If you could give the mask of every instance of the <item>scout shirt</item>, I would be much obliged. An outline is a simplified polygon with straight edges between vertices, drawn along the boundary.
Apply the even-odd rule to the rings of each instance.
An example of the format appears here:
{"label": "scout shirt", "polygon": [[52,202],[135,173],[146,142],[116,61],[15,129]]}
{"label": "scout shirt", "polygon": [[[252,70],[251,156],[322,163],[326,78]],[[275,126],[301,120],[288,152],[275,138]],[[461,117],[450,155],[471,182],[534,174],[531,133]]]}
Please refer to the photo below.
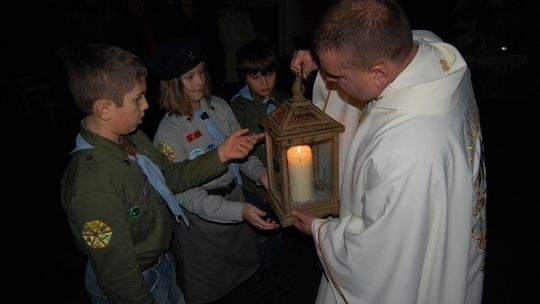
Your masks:
{"label": "scout shirt", "polygon": [[[206,128],[203,120],[199,117],[178,116],[167,112],[159,125],[154,140],[154,145],[172,161],[178,161],[186,159],[193,159],[215,149],[218,145]],[[221,196],[213,196],[209,197],[205,190],[226,187],[233,181],[233,175],[228,171],[222,175],[200,186],[176,195],[179,203],[183,208],[208,220],[223,223],[230,223],[243,221],[242,214],[243,202],[235,202],[225,201]],[[241,127],[238,123],[231,109],[224,100],[213,95],[209,104],[206,100],[201,100],[201,107],[207,110],[208,114],[226,137]],[[258,158],[251,156],[240,161],[240,171],[246,176],[255,181],[267,170]]]}
{"label": "scout shirt", "polygon": [[[260,123],[262,118],[267,115],[267,103],[263,103],[264,97],[255,93],[246,85],[242,90],[231,99],[231,104],[230,106],[234,113],[239,123],[242,128],[248,128],[253,132],[258,133],[263,132]],[[286,99],[288,95],[273,88],[268,97],[269,99],[273,100],[275,107],[279,107]],[[254,154],[266,165],[266,152],[264,148],[264,142],[261,142],[256,148]]]}
{"label": "scout shirt", "polygon": [[[230,105],[241,127],[250,129],[251,132],[259,133],[263,131],[260,124],[261,119],[268,114],[267,108],[268,104],[264,102],[265,97],[257,94],[252,91],[246,83],[244,88],[237,93],[231,100],[231,104]],[[288,95],[274,88],[267,97],[272,100],[276,108],[280,106],[288,97]],[[254,194],[257,194],[260,198],[264,198],[265,189],[248,180],[244,184],[244,189]],[[253,153],[265,166],[266,164],[266,151],[264,141],[260,141],[256,146]]]}
{"label": "scout shirt", "polygon": [[[225,174],[207,183],[176,195],[179,204],[187,210],[186,214],[190,222],[190,227],[179,226],[177,230],[178,236],[173,239],[173,246],[179,249],[173,251],[178,267],[177,277],[188,303],[207,303],[224,296],[251,276],[258,268],[256,245],[253,229],[243,219],[242,214],[243,208],[246,203],[240,186],[236,186],[232,192],[224,197],[219,195],[211,195],[205,190],[226,187],[233,181],[233,176],[228,170]],[[215,149],[217,143],[206,128],[204,121],[201,117],[189,117],[170,114],[166,114],[160,123],[153,143],[172,160],[176,162],[186,159],[194,159]],[[226,137],[240,128],[232,111],[223,99],[213,96],[210,103],[204,100],[201,101],[201,106]],[[267,170],[256,157],[252,156],[240,164],[240,170],[247,176],[255,180]]]}
{"label": "scout shirt", "polygon": [[[122,146],[89,131],[82,120],[80,130],[81,136],[94,148],[82,150],[73,153],[62,179],[62,201],[76,245],[90,260],[100,286],[114,303],[154,303],[152,296],[142,277],[142,272],[152,266],[160,256],[169,250],[173,223],[167,206],[159,194],[149,183],[136,162],[129,160],[127,153]],[[144,154],[162,169],[169,186],[173,193],[195,186],[225,171],[227,167],[223,165],[215,151],[195,160],[179,163],[171,162],[155,149],[144,133],[137,131],[131,135],[125,136],[121,140],[133,143],[139,153]]]}
{"label": "scout shirt", "polygon": [[451,304],[458,303],[477,304],[481,302],[486,232],[485,212],[486,190],[480,123],[468,67],[456,48],[437,39],[429,32],[415,32],[413,37],[418,46],[418,52],[410,64],[364,111],[365,115],[352,141],[345,167],[346,171],[341,193],[340,219],[315,219],[311,226],[318,254],[326,276],[322,278],[316,303],[356,303]]}

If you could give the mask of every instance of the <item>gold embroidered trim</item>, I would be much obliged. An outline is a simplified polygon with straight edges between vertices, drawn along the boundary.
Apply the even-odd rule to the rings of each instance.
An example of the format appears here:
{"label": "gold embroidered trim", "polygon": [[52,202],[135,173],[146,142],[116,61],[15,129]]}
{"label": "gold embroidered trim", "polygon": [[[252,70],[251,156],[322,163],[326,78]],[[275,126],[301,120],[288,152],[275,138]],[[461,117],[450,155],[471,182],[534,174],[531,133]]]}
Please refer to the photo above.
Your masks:
{"label": "gold embroidered trim", "polygon": [[345,304],[349,304],[341,288],[332,274],[329,266],[324,255],[324,252],[320,246],[321,230],[322,227],[330,221],[326,220],[325,222],[320,225],[317,231],[317,242],[315,242],[319,252],[321,253],[321,263],[328,278],[330,282],[335,288],[343,300]]}
{"label": "gold embroidered trim", "polygon": [[440,59],[439,61],[441,65],[442,69],[444,72],[448,72],[450,68],[447,60],[445,59]]}

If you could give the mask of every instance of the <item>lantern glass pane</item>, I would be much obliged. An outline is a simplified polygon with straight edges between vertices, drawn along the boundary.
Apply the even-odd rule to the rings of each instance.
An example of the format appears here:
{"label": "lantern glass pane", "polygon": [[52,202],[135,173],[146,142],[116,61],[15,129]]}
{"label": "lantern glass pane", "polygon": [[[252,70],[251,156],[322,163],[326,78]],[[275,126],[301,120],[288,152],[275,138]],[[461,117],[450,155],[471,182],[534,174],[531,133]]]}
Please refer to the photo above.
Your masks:
{"label": "lantern glass pane", "polygon": [[322,141],[313,143],[315,160],[314,185],[315,191],[315,200],[318,201],[322,200],[326,200],[330,197],[331,193],[333,177],[333,158],[332,144],[331,140]]}
{"label": "lantern glass pane", "polygon": [[272,142],[272,158],[273,170],[274,174],[273,175],[274,179],[273,183],[274,187],[273,189],[278,197],[282,197],[282,191],[283,193],[282,186],[281,174],[282,170],[281,165],[281,160],[280,156],[281,156],[280,146],[277,142],[273,141]]}

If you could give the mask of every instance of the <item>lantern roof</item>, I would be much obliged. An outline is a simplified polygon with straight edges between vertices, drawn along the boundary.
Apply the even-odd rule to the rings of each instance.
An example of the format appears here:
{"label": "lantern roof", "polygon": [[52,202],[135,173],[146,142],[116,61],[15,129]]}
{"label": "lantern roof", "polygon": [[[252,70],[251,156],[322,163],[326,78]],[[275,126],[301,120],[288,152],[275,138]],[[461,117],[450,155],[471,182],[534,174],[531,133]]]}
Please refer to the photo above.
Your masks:
{"label": "lantern roof", "polygon": [[341,133],[345,130],[344,126],[332,118],[317,107],[312,104],[312,102],[304,97],[305,88],[301,76],[297,76],[293,84],[292,89],[293,97],[287,99],[275,110],[271,113],[267,115],[261,120],[261,124],[265,130],[278,141],[299,137]]}

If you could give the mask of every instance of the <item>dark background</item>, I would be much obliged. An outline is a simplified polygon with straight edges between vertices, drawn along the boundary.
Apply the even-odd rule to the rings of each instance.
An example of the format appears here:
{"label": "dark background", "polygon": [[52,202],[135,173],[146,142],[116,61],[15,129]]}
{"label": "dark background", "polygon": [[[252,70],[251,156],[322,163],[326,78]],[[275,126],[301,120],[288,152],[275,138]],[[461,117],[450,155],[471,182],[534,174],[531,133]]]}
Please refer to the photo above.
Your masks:
{"label": "dark background", "polygon": [[[70,23],[65,22],[76,14],[71,9],[77,0],[14,2],[12,8],[2,10],[2,67],[0,71],[0,97],[4,105],[4,152],[10,151],[14,156],[6,156],[9,181],[5,190],[5,221],[10,223],[8,242],[2,247],[17,265],[16,270],[10,280],[15,288],[24,290],[17,295],[24,300],[30,299],[58,303],[86,303],[83,276],[84,259],[74,247],[59,199],[59,181],[71,150],[81,115],[72,105],[59,58],[63,47],[87,41],[93,38],[124,46],[144,56],[144,49],[134,42],[140,41],[141,31],[123,13],[123,3],[112,1],[114,9],[95,14],[100,21],[92,25],[81,17]],[[538,141],[538,106],[540,99],[539,44],[538,10],[535,1],[469,1],[464,8],[456,10],[457,1],[399,1],[409,15],[414,28],[431,30],[460,49],[469,63],[480,110],[486,155],[488,190],[487,212],[488,240],[483,303],[520,303],[536,298],[539,280],[536,213],[538,181],[538,149],[533,147],[533,140]],[[281,268],[289,273],[295,284],[293,292],[279,303],[312,303],[317,289],[320,272],[311,239],[288,227],[284,232]],[[284,1],[264,1],[266,6],[257,5],[257,1],[245,1],[257,31],[267,36],[276,46],[279,40],[277,35],[279,7]],[[295,37],[296,48],[309,46],[312,26],[316,25],[319,15],[331,1],[311,1],[291,0],[301,2],[298,22],[308,29],[302,35]],[[161,114],[155,96],[153,84],[150,79],[148,97],[151,107],[141,128],[152,136]],[[203,15],[200,30],[213,38],[212,19],[221,1],[197,1]],[[279,88],[288,92],[292,77],[288,69],[291,51],[282,53]],[[212,59],[216,63],[211,73],[219,96],[221,64],[219,44],[214,40]],[[237,303],[257,303],[247,292],[239,291]],[[78,29],[79,33],[68,38],[67,33]],[[82,16],[91,12],[82,10]]]}

